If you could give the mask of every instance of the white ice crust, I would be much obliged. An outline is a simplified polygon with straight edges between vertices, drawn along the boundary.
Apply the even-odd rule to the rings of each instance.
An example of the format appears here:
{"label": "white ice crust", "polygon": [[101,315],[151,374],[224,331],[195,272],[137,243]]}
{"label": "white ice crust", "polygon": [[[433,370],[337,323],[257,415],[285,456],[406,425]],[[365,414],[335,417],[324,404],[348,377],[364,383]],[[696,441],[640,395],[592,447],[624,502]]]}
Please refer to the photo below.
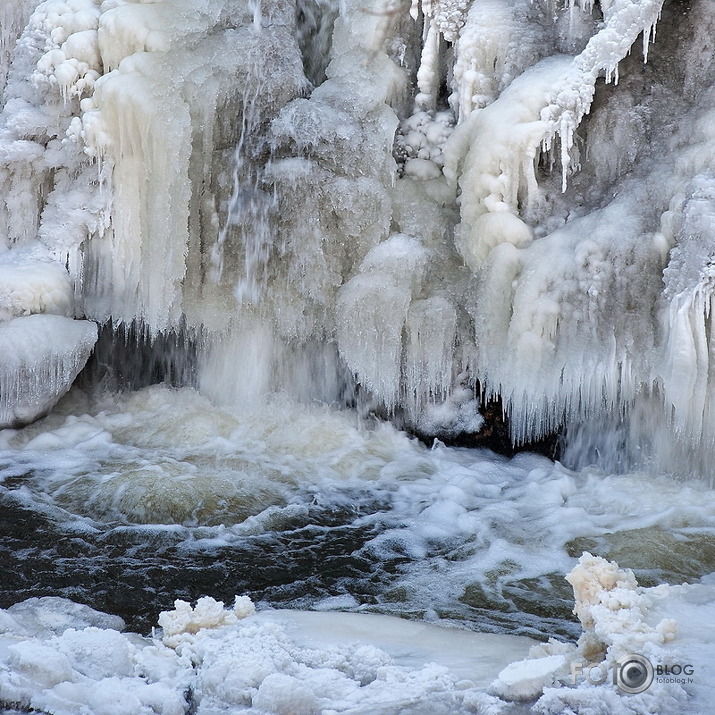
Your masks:
{"label": "white ice crust", "polygon": [[505,704],[483,692],[484,680],[505,662],[528,649],[530,639],[458,632],[384,616],[310,612],[266,611],[257,615],[248,597],[237,597],[232,609],[209,597],[202,597],[193,608],[186,602],[176,600],[175,609],[159,615],[160,631],[150,638],[120,633],[121,620],[59,598],[31,599],[0,612],[0,701],[59,715],[88,711],[94,715],[158,713],[177,715],[189,711],[203,714],[237,712],[277,715],[392,712],[419,703],[432,703],[436,712],[498,714]]}
{"label": "white ice crust", "polygon": [[[693,628],[700,617],[707,618],[714,604],[712,587],[704,585],[662,586],[647,588],[639,587],[630,569],[620,569],[616,563],[584,553],[567,577],[574,589],[575,611],[585,631],[575,646],[555,641],[535,647],[527,660],[509,665],[491,686],[491,691],[509,700],[536,700],[532,710],[543,715],[555,715],[565,712],[606,712],[621,715],[646,712],[695,712],[713,688],[707,677],[711,667],[707,658],[702,656],[712,629],[693,640]],[[655,669],[653,683],[642,692],[634,694],[622,692],[613,678],[613,669],[620,659],[633,654],[646,657]],[[606,682],[596,685],[588,682],[583,673],[591,666],[608,668]],[[678,663],[677,677],[658,674],[657,668]],[[702,608],[695,622],[684,603]],[[682,677],[682,668],[688,664],[693,677]],[[598,674],[591,676],[597,681],[603,677]],[[672,617],[662,617],[668,611]]]}
{"label": "white ice crust", "polygon": [[[715,607],[712,585],[700,584],[640,589],[629,571],[586,553],[568,577],[574,586],[577,612],[585,630],[577,645],[553,641],[542,645],[521,637],[470,633],[376,615],[268,610],[257,613],[248,597],[237,597],[232,608],[205,596],[193,606],[177,599],[174,610],[159,614],[160,630],[147,637],[122,632],[122,620],[60,598],[31,599],[0,612],[0,701],[59,715],[87,711],[97,715],[156,713],[164,714],[241,712],[271,715],[410,712],[428,707],[436,713],[496,715],[508,712],[511,701],[530,701],[533,712],[543,714],[601,712],[615,713],[676,712],[706,706],[713,689],[707,650],[713,643],[709,617]],[[610,664],[623,654],[646,654],[653,664],[698,663],[691,684],[655,681],[643,694],[622,694],[610,681],[597,686],[569,680],[571,663]],[[530,657],[504,665],[530,648]],[[661,617],[669,610],[678,620]]]}

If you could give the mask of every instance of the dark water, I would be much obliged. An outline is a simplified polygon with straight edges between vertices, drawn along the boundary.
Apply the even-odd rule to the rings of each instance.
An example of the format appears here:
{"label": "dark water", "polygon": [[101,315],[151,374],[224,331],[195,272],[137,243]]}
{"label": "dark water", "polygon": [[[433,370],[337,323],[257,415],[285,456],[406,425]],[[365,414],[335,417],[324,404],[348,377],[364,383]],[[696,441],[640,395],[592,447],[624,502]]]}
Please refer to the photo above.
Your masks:
{"label": "dark water", "polygon": [[[0,608],[33,596],[59,595],[122,617],[130,630],[146,634],[155,623],[159,612],[170,608],[176,598],[191,601],[207,594],[230,603],[236,594],[247,594],[255,603],[287,608],[309,608],[323,598],[350,595],[363,609],[421,619],[432,603],[415,603],[399,580],[416,565],[409,555],[377,558],[367,547],[383,527],[379,523],[361,523],[363,517],[388,509],[389,504],[371,499],[367,493],[342,495],[345,506],[310,504],[315,495],[306,495],[305,508],[299,516],[279,517],[272,532],[245,536],[237,543],[220,547],[214,539],[204,546],[201,529],[103,524],[76,518],[55,507],[37,508],[22,485],[6,486],[0,488],[0,558],[5,567],[0,572]],[[513,582],[506,587],[498,601],[475,584],[457,602],[436,609],[439,616],[481,630],[526,634],[543,638],[553,635],[572,638],[580,631],[571,612],[573,596],[562,578],[537,582]],[[450,556],[448,548],[430,557]],[[450,558],[458,558],[456,549]]]}

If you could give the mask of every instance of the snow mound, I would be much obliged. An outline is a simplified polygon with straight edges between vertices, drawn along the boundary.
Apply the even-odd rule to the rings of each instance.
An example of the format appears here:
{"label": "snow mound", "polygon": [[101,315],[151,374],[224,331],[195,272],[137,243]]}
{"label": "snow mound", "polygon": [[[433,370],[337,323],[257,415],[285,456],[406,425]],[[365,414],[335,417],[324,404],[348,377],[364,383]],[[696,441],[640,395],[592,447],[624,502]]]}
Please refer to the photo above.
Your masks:
{"label": "snow mound", "polygon": [[0,321],[25,315],[46,313],[69,316],[71,312],[73,297],[71,282],[67,273],[58,263],[47,261],[4,261],[0,260]]}
{"label": "snow mound", "polygon": [[[532,701],[532,712],[550,715],[567,713],[617,715],[683,711],[689,698],[692,712],[704,712],[714,693],[710,652],[715,638],[715,600],[712,577],[698,584],[639,588],[631,572],[585,553],[569,576],[576,593],[576,609],[586,630],[577,645],[553,641],[542,644],[520,637],[466,632],[374,614],[255,610],[249,598],[239,596],[231,609],[210,597],[201,598],[194,607],[182,600],[158,618],[163,631],[150,637],[120,632],[122,620],[58,598],[31,599],[0,612],[0,704],[66,715],[82,712],[103,715],[150,713],[211,715],[242,712],[258,715],[359,715],[410,713],[501,715],[513,711],[511,700]],[[632,694],[623,693],[610,679],[594,685],[571,677],[585,664],[609,669],[624,652],[644,654],[656,669],[656,678],[643,692]],[[691,680],[658,676],[664,667],[688,662]],[[530,647],[529,658],[507,664]],[[486,694],[490,672],[500,674]],[[675,633],[672,616],[679,622]]]}

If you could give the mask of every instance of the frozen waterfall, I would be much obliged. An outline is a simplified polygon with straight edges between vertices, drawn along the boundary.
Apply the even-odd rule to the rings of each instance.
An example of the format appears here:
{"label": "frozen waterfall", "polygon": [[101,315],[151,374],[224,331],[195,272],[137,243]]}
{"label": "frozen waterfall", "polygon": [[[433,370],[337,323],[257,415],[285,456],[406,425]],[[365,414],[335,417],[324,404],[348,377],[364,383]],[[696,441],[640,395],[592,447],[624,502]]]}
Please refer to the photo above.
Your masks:
{"label": "frozen waterfall", "polygon": [[[145,336],[144,351],[172,334],[192,342],[200,388],[217,400],[240,403],[279,388],[322,402],[355,399],[429,436],[450,436],[479,429],[478,401],[500,397],[516,444],[561,431],[568,437],[563,457],[577,466],[585,461],[678,464],[695,452],[692,470],[715,443],[712,317],[715,217],[715,6],[709,1],[624,0],[561,2],[553,0],[215,0],[9,0],[0,11],[0,311],[0,423],[41,415],[69,386],[95,343],[94,320],[119,344],[128,329]],[[34,412],[22,406],[23,395],[38,393]]]}

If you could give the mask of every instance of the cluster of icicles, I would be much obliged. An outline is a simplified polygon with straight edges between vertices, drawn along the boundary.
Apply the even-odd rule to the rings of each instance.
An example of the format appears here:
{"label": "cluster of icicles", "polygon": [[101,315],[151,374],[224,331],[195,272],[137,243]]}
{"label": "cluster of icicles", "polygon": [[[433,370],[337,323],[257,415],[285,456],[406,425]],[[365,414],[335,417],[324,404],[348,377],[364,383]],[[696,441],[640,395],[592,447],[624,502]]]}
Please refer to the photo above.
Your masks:
{"label": "cluster of icicles", "polygon": [[[372,0],[260,0],[166,0],[150,3],[129,0],[10,0],[1,11],[0,87],[4,86],[0,133],[0,273],[20,264],[28,280],[0,285],[0,339],[7,322],[42,313],[127,325],[136,321],[151,334],[185,330],[199,341],[199,387],[216,398],[237,402],[280,388],[331,401],[351,381],[384,410],[426,433],[448,435],[477,428],[477,397],[501,396],[516,443],[565,428],[590,450],[607,423],[625,430],[641,453],[658,429],[677,436],[658,459],[677,460],[678,450],[713,441],[710,312],[712,293],[710,237],[715,229],[713,162],[715,127],[712,111],[714,10],[706,0],[694,0],[686,17],[660,0],[605,0],[599,3],[519,0]],[[93,335],[68,333],[62,350],[75,365],[86,359]],[[19,397],[5,375],[12,366],[2,354],[2,397],[5,423]],[[26,375],[38,370],[49,354],[39,348],[23,357]],[[73,380],[74,369],[62,373],[58,394]],[[64,297],[48,302],[38,299],[47,292]],[[48,263],[63,269],[50,281]],[[667,25],[655,40],[656,22]]]}

